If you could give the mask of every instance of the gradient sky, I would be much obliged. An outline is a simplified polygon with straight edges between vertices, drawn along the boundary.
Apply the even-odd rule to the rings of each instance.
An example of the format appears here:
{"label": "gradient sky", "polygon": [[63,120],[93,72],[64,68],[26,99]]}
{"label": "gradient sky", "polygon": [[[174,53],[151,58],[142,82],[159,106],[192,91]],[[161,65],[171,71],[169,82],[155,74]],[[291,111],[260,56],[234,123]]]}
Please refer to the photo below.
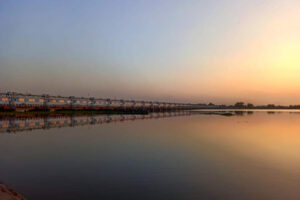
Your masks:
{"label": "gradient sky", "polygon": [[82,0],[38,0],[10,1],[0,0],[0,88],[2,92],[8,90],[21,92],[58,94],[62,95],[87,96],[135,99],[223,103],[227,104],[242,101],[258,104],[272,103],[279,104],[300,104],[300,0],[294,0],[184,0],[127,0],[86,1]]}

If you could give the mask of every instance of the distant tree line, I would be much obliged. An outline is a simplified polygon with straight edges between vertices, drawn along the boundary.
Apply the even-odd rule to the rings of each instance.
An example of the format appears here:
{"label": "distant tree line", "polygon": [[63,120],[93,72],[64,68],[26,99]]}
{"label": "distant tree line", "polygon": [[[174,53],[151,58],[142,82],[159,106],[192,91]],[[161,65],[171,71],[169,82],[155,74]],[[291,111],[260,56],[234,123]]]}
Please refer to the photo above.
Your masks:
{"label": "distant tree line", "polygon": [[271,104],[263,105],[255,105],[251,103],[237,102],[233,105],[223,105],[225,104],[219,105],[211,103],[206,104],[204,103],[198,103],[199,107],[204,108],[221,109],[300,109],[300,105],[291,105],[287,106]]}

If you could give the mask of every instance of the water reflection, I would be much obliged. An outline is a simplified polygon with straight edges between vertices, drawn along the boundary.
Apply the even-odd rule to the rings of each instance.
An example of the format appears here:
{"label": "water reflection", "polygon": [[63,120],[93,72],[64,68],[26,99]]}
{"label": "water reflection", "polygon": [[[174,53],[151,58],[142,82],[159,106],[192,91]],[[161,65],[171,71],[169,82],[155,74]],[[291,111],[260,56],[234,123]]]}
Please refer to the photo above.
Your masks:
{"label": "water reflection", "polygon": [[[145,115],[138,114],[138,115],[115,114],[107,115],[102,114],[100,115],[90,115],[86,114],[76,115],[77,114],[70,115],[66,114],[62,115],[54,115],[42,116],[28,115],[24,117],[6,116],[5,115],[0,117],[0,133],[15,133],[25,131],[31,131],[39,129],[48,129],[55,128],[72,127],[88,125],[105,124],[115,122],[125,122],[137,120],[142,120],[160,118],[174,117],[178,116],[199,115],[209,115],[234,116],[238,116],[251,115],[255,112],[259,112],[260,111],[242,110],[200,110],[196,111],[187,111],[165,112],[158,112],[152,113]],[[300,114],[300,112],[296,110],[294,111],[278,111],[272,110],[270,111],[262,111],[268,114],[283,113]]]}
{"label": "water reflection", "polygon": [[138,120],[143,120],[157,118],[164,118],[169,117],[184,116],[188,115],[197,114],[196,112],[184,111],[180,111],[176,112],[172,112],[152,113],[145,115],[120,115],[116,114],[110,115],[69,115],[51,116],[37,117],[33,115],[31,117],[30,115],[24,118],[12,117],[7,116],[0,119],[0,132],[14,133],[24,131],[30,131],[38,129],[46,129],[67,127],[71,127],[88,125],[92,125],[108,123],[117,122],[122,122]]}
{"label": "water reflection", "polygon": [[[103,199],[156,199],[190,199],[235,200],[300,199],[300,116],[291,111],[271,114],[261,111],[250,114],[246,111],[241,115],[232,111],[232,115],[228,115],[228,111],[216,112],[203,111],[179,117],[167,117],[160,120],[136,120],[132,123],[105,123],[104,116],[92,116],[99,117],[104,121],[102,125],[91,125],[77,126],[73,128],[37,129],[34,135],[32,131],[23,131],[29,134],[0,134],[0,180],[27,198],[33,200],[62,200],[67,199],[71,200],[86,199],[92,200]],[[82,122],[91,116],[82,116],[78,122]]]}

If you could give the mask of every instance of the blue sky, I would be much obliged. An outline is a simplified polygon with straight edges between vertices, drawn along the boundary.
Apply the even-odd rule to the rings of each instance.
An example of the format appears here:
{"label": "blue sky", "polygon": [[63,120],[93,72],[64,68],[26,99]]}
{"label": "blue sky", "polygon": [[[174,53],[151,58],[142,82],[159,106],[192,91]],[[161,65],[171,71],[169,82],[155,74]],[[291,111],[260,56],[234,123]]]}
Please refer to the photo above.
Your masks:
{"label": "blue sky", "polygon": [[[124,1],[43,0],[0,1],[0,83],[2,91],[9,90],[24,92],[84,96],[90,95],[98,97],[127,98],[201,102],[215,101],[225,103],[243,99],[256,102],[262,102],[274,98],[279,92],[266,93],[267,98],[250,98],[249,92],[253,96],[260,96],[265,91],[257,91],[249,86],[254,81],[252,76],[248,77],[249,72],[254,74],[258,71],[263,71],[262,67],[250,66],[251,60],[245,58],[249,53],[249,44],[260,41],[267,31],[272,32],[276,26],[272,24],[276,16],[286,21],[278,25],[286,29],[286,24],[291,25],[286,38],[290,37],[299,31],[295,21],[290,22],[289,17],[297,18],[296,12],[300,2],[294,1],[241,1],[235,0],[213,1],[195,1],[191,0],[183,1],[140,1],[136,0]],[[239,84],[239,77],[244,77],[250,81],[240,83],[245,86],[241,88],[229,89],[233,86],[228,83],[228,73],[232,75],[232,83]],[[232,62],[240,51],[244,54],[239,56],[244,59],[238,63]],[[287,16],[290,11],[295,16]],[[281,38],[284,33],[278,33]],[[257,60],[258,54],[252,60]],[[238,100],[237,95],[242,96]]]}

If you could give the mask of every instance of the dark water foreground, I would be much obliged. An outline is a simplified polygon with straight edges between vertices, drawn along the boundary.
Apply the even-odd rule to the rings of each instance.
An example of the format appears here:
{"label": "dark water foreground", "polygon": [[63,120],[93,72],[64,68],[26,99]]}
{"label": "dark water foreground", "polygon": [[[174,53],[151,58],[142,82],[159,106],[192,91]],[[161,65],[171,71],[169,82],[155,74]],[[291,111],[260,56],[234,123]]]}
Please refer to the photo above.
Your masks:
{"label": "dark water foreground", "polygon": [[[77,126],[63,126],[67,119],[57,118],[62,126],[51,128],[40,128],[11,132],[3,131],[0,135],[0,180],[10,187],[30,200],[42,200],[113,199],[238,199],[246,200],[259,199],[292,200],[300,199],[300,114],[287,112],[232,112],[232,115],[216,113],[188,114],[165,117],[153,117],[146,120],[127,120],[113,121],[109,123],[87,123]],[[6,120],[15,123],[23,119]],[[43,125],[36,121],[41,119],[34,119],[36,126]],[[80,124],[89,117],[85,116],[85,119],[80,118]],[[23,123],[30,125],[28,118]]]}

